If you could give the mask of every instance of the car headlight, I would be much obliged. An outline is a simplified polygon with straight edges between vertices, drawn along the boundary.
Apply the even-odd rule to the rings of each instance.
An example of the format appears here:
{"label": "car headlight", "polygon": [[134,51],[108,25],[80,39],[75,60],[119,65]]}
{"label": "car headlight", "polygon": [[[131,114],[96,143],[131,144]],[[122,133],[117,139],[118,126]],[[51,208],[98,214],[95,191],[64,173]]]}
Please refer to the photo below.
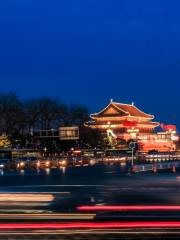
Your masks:
{"label": "car headlight", "polygon": [[22,168],[24,166],[24,162],[21,162],[20,165]]}
{"label": "car headlight", "polygon": [[4,168],[4,164],[0,164],[0,168]]}
{"label": "car headlight", "polygon": [[59,161],[59,164],[62,165],[66,165],[66,161],[64,159],[63,161]]}
{"label": "car headlight", "polygon": [[46,166],[49,166],[50,164],[50,162],[48,161],[46,161]]}

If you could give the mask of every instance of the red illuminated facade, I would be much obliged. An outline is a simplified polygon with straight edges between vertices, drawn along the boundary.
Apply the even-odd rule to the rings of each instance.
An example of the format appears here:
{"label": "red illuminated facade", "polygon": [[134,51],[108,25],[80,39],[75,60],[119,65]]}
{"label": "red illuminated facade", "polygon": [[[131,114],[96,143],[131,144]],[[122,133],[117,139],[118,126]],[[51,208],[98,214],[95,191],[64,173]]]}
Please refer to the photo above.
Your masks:
{"label": "red illuminated facade", "polygon": [[[147,152],[152,150],[156,150],[161,152],[168,151],[174,151],[176,148],[175,143],[178,139],[176,135],[176,126],[172,125],[162,125],[158,122],[153,121],[154,117],[153,115],[145,113],[136,107],[134,103],[130,104],[124,104],[115,102],[111,100],[107,107],[106,107],[97,113],[91,114],[91,120],[85,123],[85,125],[93,129],[97,129],[101,131],[104,137],[104,138],[108,140],[110,145],[117,148],[122,148],[126,146],[132,140],[137,142],[139,150],[142,151]],[[157,133],[156,128],[161,126],[162,131]]]}

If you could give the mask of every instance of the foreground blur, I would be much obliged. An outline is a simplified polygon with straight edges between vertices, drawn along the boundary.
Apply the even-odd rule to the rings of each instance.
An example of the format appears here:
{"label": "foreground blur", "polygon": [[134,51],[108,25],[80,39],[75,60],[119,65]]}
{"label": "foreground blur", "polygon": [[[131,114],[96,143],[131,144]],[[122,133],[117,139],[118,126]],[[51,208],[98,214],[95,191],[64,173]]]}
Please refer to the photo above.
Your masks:
{"label": "foreground blur", "polygon": [[122,173],[120,165],[96,165],[94,166],[65,168],[44,170],[29,170],[4,172],[0,177],[0,238],[7,239],[92,239],[92,237],[96,239],[138,239],[144,239],[142,238],[151,239],[157,237],[163,238],[180,236],[180,196],[179,192],[180,186],[180,172],[173,173],[161,172],[157,174],[148,173],[142,174],[130,174]]}

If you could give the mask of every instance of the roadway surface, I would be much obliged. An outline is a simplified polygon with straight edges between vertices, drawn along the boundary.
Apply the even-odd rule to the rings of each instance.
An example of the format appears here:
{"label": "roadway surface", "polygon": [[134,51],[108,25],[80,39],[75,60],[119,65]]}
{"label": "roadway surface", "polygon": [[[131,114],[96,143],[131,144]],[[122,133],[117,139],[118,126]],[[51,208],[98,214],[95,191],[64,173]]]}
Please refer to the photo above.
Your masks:
{"label": "roadway surface", "polygon": [[65,169],[42,170],[40,171],[30,170],[18,172],[1,172],[0,179],[0,239],[153,239],[167,239],[171,238],[180,239],[180,172],[175,173],[169,172],[163,172],[156,174],[149,173],[128,175],[122,172],[120,166],[95,166],[93,167],[84,167]]}

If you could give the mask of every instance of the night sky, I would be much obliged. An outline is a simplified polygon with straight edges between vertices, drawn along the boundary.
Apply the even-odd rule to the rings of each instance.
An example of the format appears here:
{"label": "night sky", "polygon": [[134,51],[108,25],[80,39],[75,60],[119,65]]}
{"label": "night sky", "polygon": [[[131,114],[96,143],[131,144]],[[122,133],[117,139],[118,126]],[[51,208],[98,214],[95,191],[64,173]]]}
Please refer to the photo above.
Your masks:
{"label": "night sky", "polygon": [[0,92],[15,91],[22,98],[48,95],[58,97],[66,103],[80,103],[88,106],[92,112],[97,111],[108,103],[111,98],[117,101],[128,103],[133,102],[143,110],[156,116],[156,120],[167,123],[177,124],[180,130],[180,110],[179,103],[180,81],[180,0],[174,0],[56,0],[0,0]]}

